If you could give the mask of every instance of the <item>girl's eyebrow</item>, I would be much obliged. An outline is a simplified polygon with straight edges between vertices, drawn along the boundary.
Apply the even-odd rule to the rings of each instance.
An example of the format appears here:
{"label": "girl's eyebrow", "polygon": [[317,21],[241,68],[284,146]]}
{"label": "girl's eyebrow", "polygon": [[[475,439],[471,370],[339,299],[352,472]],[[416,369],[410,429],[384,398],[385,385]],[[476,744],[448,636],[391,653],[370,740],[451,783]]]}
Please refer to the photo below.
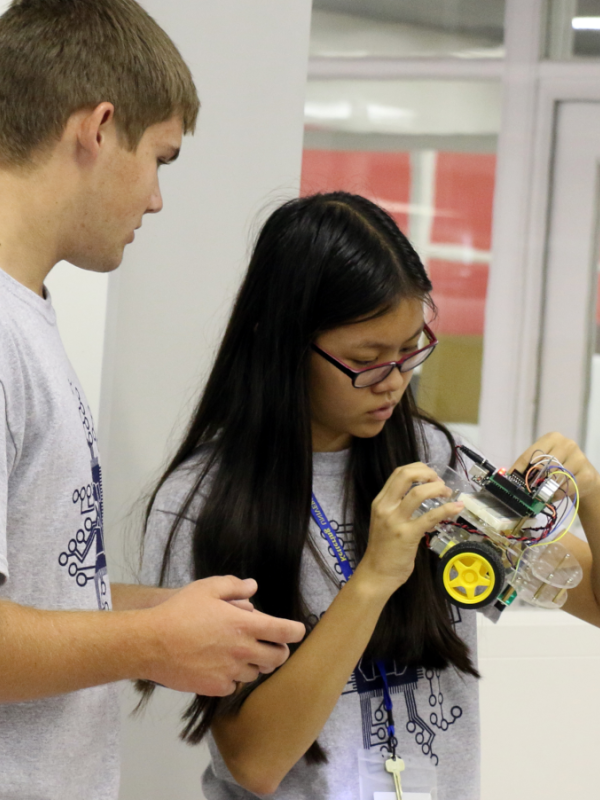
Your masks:
{"label": "girl's eyebrow", "polygon": [[[356,345],[358,348],[373,349],[384,349],[390,346],[388,341],[387,343],[381,342],[368,341],[366,342],[361,342]],[[415,333],[407,338],[404,343],[410,341],[420,335],[423,331],[424,327],[424,322]]]}

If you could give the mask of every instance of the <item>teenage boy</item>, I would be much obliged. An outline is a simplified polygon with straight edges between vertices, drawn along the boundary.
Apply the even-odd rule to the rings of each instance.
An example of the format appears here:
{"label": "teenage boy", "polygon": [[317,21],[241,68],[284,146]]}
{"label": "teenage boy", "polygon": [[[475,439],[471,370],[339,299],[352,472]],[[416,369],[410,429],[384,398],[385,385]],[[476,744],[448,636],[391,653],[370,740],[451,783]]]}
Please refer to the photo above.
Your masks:
{"label": "teenage boy", "polygon": [[88,404],[62,348],[44,278],[61,258],[84,269],[105,273],[117,268],[145,213],[157,213],[162,206],[156,170],[177,158],[183,133],[193,132],[199,105],[191,75],[171,40],[133,0],[15,0],[0,21],[0,795],[13,800],[106,800],[117,797],[118,776],[116,680],[144,678],[181,690],[213,695],[229,694],[238,681],[248,681],[281,665],[289,653],[285,643],[301,640],[303,626],[254,612],[249,601],[257,584],[224,576],[194,583],[178,591],[109,584],[103,547],[101,475],[95,431]]}

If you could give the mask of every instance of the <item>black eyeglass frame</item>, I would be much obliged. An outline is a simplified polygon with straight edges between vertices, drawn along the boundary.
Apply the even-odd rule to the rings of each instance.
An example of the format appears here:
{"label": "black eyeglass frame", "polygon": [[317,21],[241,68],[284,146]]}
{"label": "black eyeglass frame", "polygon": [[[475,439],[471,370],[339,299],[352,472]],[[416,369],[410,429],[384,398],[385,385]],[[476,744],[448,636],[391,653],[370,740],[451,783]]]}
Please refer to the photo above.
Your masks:
{"label": "black eyeglass frame", "polygon": [[[429,357],[439,342],[434,334],[431,330],[428,325],[424,325],[423,332],[427,337],[430,342],[424,347],[416,350],[408,354],[397,361],[383,362],[370,367],[366,367],[358,370],[353,369],[343,362],[321,348],[313,342],[311,348],[339,370],[351,378],[354,388],[367,388],[376,385],[386,379],[391,373],[396,366],[401,373],[408,372],[420,365]],[[383,377],[371,384],[367,384],[364,386],[356,386],[356,381],[361,374],[388,366],[390,370]],[[402,369],[403,364],[417,355],[426,351],[429,351],[423,360],[410,369]]]}

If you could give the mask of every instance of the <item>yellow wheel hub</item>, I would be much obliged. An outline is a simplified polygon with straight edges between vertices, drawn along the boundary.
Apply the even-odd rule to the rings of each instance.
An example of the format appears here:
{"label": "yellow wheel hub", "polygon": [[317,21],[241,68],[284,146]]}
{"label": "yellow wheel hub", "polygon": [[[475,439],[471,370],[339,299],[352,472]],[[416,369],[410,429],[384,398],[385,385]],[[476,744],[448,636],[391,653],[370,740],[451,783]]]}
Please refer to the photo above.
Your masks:
{"label": "yellow wheel hub", "polygon": [[444,586],[451,598],[465,604],[473,604],[482,602],[489,597],[495,587],[495,573],[492,565],[486,557],[478,553],[470,552],[462,552],[449,559],[444,569],[443,576]]}

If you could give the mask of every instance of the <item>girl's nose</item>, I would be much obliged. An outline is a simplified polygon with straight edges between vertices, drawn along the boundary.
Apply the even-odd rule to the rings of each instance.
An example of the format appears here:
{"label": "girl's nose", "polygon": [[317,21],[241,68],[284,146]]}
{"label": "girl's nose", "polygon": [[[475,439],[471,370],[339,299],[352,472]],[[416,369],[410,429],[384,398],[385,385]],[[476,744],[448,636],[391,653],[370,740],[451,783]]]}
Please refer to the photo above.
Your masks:
{"label": "girl's nose", "polygon": [[372,387],[376,393],[382,393],[398,391],[403,389],[410,377],[411,373],[401,373],[399,369],[396,366],[385,379]]}

